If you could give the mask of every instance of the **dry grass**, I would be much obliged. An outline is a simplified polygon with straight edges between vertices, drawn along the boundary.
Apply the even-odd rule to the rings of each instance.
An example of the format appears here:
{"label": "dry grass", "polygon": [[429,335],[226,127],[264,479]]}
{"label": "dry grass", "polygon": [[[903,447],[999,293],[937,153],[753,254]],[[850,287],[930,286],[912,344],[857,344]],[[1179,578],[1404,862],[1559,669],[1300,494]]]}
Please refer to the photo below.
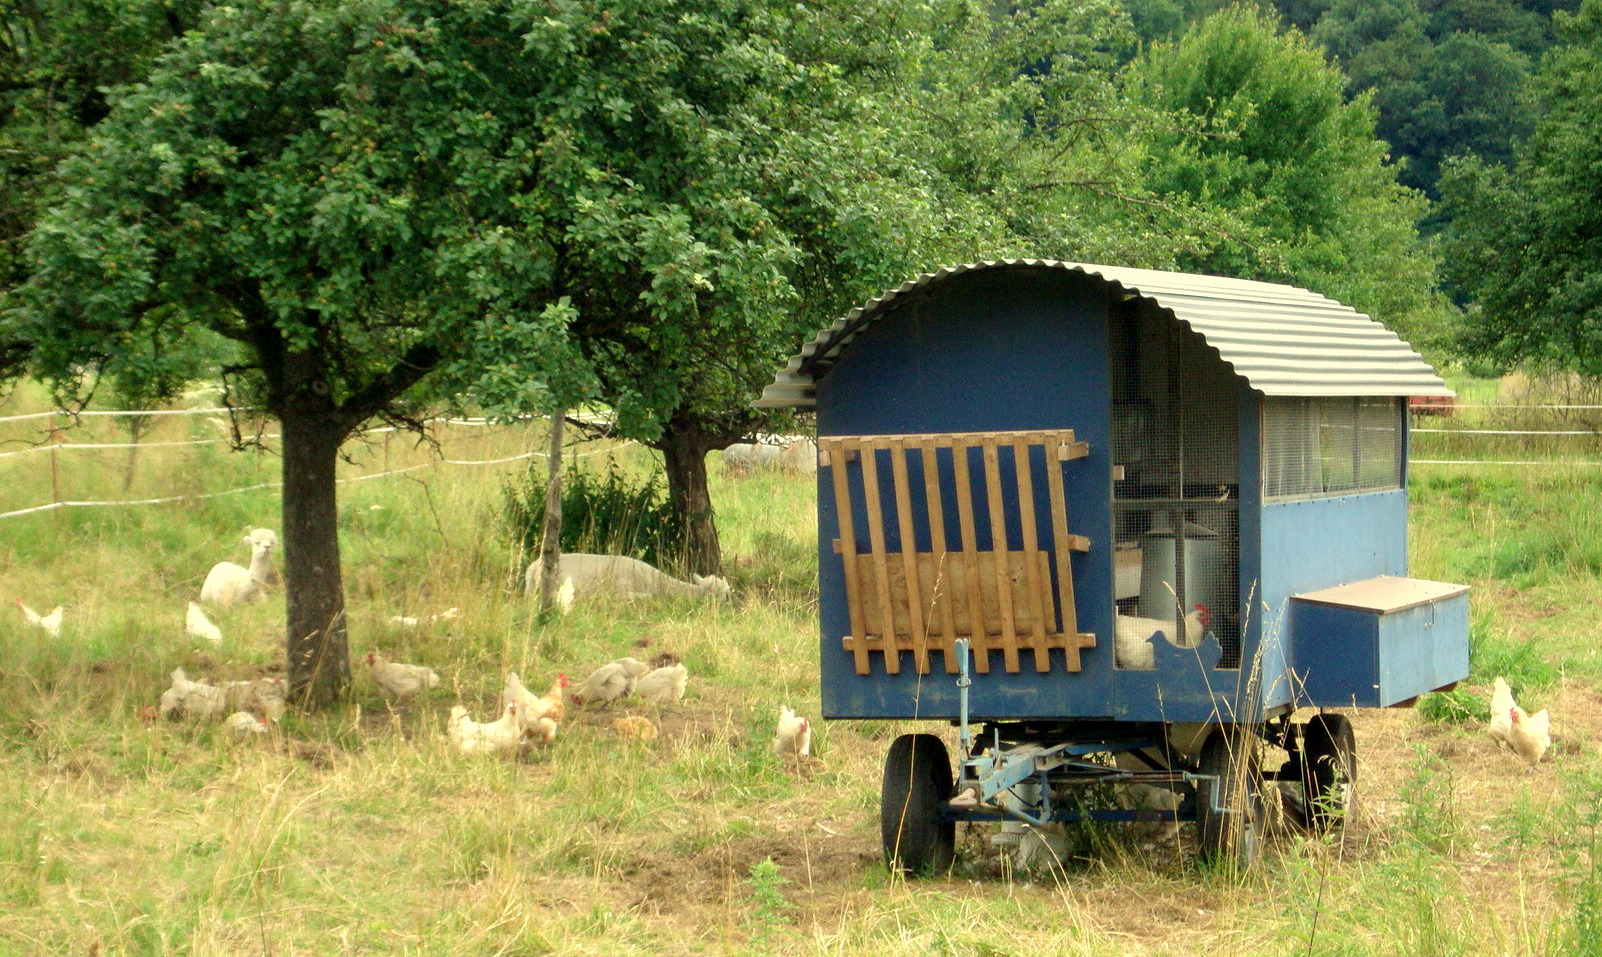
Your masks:
{"label": "dry grass", "polygon": [[[69,604],[68,626],[55,643],[6,614],[0,629],[0,953],[261,955],[322,954],[1186,954],[1596,954],[1576,933],[1575,902],[1602,896],[1590,854],[1602,776],[1602,700],[1595,667],[1582,666],[1601,617],[1595,575],[1554,576],[1522,592],[1476,578],[1476,612],[1491,604],[1499,635],[1549,635],[1548,653],[1569,671],[1535,703],[1552,707],[1559,747],[1533,775],[1475,728],[1426,723],[1416,711],[1354,711],[1360,758],[1360,810],[1331,841],[1275,835],[1258,870],[1237,878],[1201,871],[1184,851],[1145,847],[1110,830],[1055,877],[1014,874],[996,855],[985,828],[964,829],[956,872],[927,882],[892,879],[881,863],[876,826],[880,762],[893,735],[922,726],[864,722],[819,723],[812,763],[786,767],[768,749],[778,704],[818,713],[811,485],[802,478],[713,479],[736,601],[725,608],[670,604],[591,609],[542,625],[512,587],[518,567],[496,530],[501,471],[442,468],[345,487],[341,517],[354,652],[372,647],[438,668],[443,687],[392,709],[360,674],[349,706],[333,714],[291,717],[268,738],[235,744],[220,726],[140,722],[174,668],[233,678],[280,667],[282,598],[217,617],[228,636],[222,648],[197,647],[183,636],[182,609],[212,561],[234,558],[240,526],[274,523],[275,500],[266,492],[203,503],[15,518],[3,526],[0,569],[9,590],[36,605]],[[619,706],[660,725],[650,744],[618,738],[607,714],[573,713],[553,746],[507,761],[455,754],[442,734],[446,711],[459,700],[479,715],[491,709],[503,672],[516,667],[531,687],[629,653],[680,655],[693,674],[688,698],[672,707]],[[1414,529],[1419,573],[1459,578],[1458,554],[1437,544],[1485,526],[1479,511],[1456,516],[1444,492],[1419,506],[1436,521]],[[540,446],[538,435],[514,429],[446,447],[451,458],[486,458]],[[182,490],[217,478],[174,452],[151,452],[139,465]],[[457,604],[462,618],[413,631],[389,624],[389,615],[433,613]],[[421,461],[425,453],[390,440],[390,468]],[[84,476],[90,494],[113,493],[121,475]],[[38,489],[14,472],[9,490],[25,505]],[[382,457],[369,449],[351,475]]]}

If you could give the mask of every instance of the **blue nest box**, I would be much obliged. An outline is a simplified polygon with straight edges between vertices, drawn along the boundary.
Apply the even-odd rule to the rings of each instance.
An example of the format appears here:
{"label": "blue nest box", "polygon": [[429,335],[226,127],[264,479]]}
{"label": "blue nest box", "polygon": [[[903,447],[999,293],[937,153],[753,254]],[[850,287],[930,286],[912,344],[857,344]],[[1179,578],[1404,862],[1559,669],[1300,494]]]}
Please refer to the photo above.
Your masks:
{"label": "blue nest box", "polygon": [[1408,399],[1452,394],[1419,355],[1385,327],[1337,302],[1302,289],[1261,282],[1050,261],[980,262],[923,275],[833,322],[792,358],[757,404],[816,410],[820,453],[818,480],[822,702],[827,718],[956,718],[956,638],[972,644],[971,712],[978,720],[1258,721],[1298,706],[1392,706],[1456,682],[1468,674],[1467,588],[1406,578]]}

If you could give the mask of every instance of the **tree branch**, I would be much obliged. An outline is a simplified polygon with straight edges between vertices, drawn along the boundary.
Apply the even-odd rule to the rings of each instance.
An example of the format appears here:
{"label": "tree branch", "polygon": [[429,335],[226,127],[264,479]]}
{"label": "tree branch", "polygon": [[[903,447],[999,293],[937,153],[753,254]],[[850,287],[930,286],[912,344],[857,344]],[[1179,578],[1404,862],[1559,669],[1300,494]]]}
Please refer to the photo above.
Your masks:
{"label": "tree branch", "polygon": [[336,415],[347,429],[353,429],[361,423],[383,411],[391,401],[421,380],[438,365],[442,355],[433,344],[418,343],[411,346],[397,362],[339,405]]}

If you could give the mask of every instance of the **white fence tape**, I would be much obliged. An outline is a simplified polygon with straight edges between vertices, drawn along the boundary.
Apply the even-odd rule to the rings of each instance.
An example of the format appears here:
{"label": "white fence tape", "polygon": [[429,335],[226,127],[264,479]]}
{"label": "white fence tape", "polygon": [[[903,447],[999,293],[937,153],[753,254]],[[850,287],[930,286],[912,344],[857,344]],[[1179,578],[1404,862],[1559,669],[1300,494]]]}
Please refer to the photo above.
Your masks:
{"label": "white fence tape", "polygon": [[[52,502],[0,513],[0,520],[68,508],[152,505],[207,499],[253,491],[282,488],[282,481],[268,482],[211,492],[150,498],[97,501],[76,500]],[[228,444],[229,438],[212,438],[168,441],[96,443],[46,442],[23,449],[0,453],[0,460],[54,450],[115,450]],[[66,412],[52,411],[0,417],[0,423],[56,418],[209,415],[230,414],[229,408],[207,408],[191,409]],[[448,465],[466,467],[484,467],[548,457],[547,453],[531,451],[502,458],[473,460],[445,459],[337,480],[342,484],[369,481]],[[1442,466],[1575,467],[1602,466],[1602,461],[1570,460],[1458,460],[1410,459],[1409,465]],[[1540,437],[1545,436],[1594,436],[1602,433],[1590,430],[1516,430],[1413,428],[1413,434]],[[1456,409],[1599,410],[1602,406],[1584,405],[1555,405],[1529,406],[1458,403]],[[504,426],[509,423],[478,417],[435,417],[425,421],[453,426],[470,427]],[[611,424],[611,417],[605,413],[571,412],[569,418],[591,425]],[[613,447],[566,454],[569,458],[579,458],[615,452],[635,443],[625,442]],[[374,435],[404,431],[392,425],[364,430],[359,434]],[[281,433],[265,433],[255,439],[281,439]],[[517,421],[527,421],[545,416],[520,416]],[[763,435],[758,440],[792,438]]]}
{"label": "white fence tape", "polygon": [[[66,508],[150,505],[202,500],[251,491],[282,488],[282,481],[270,481],[253,485],[212,492],[142,499],[129,499],[98,501],[59,501],[0,513],[0,519],[36,514]],[[491,466],[538,458],[548,458],[548,453],[531,451],[508,457],[478,460],[441,459],[416,465],[363,475],[337,479],[339,485],[374,480],[447,465],[470,467]],[[607,448],[580,452],[564,453],[566,458],[583,458],[595,455],[613,453],[637,443],[629,440]],[[78,447],[122,448],[128,446],[118,445],[96,446],[80,445]],[[387,428],[369,431],[392,431]],[[151,446],[159,443],[146,443]]]}

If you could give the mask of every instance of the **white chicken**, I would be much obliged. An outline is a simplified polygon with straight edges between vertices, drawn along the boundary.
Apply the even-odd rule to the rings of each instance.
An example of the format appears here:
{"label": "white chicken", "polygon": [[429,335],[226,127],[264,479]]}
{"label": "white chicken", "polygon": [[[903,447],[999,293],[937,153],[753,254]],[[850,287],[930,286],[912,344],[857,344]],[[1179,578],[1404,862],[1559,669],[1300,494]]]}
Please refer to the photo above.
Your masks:
{"label": "white chicken", "polygon": [[811,731],[809,720],[799,715],[790,706],[782,706],[773,743],[773,751],[782,757],[793,755],[804,757],[810,755]]}
{"label": "white chicken", "polygon": [[498,720],[481,724],[468,717],[466,709],[459,705],[451,709],[447,730],[450,739],[462,753],[493,753],[514,751],[519,747],[524,731],[516,704],[507,704]]}
{"label": "white chicken", "polygon": [[64,615],[64,606],[57,605],[50,613],[42,615],[35,611],[18,598],[14,600],[14,604],[22,613],[28,624],[42,629],[53,638],[59,637]]}
{"label": "white chicken", "polygon": [[461,611],[460,607],[453,606],[440,613],[423,618],[412,616],[394,615],[389,618],[390,623],[406,629],[417,628],[424,623],[433,624],[443,621],[449,621],[460,617]]}
{"label": "white chicken", "polygon": [[1509,735],[1511,728],[1511,711],[1517,706],[1509,685],[1502,676],[1494,678],[1493,692],[1491,697],[1488,730],[1490,735],[1497,743],[1510,746]]}
{"label": "white chicken", "polygon": [[203,639],[215,644],[220,644],[223,638],[220,628],[207,617],[198,602],[189,601],[186,616],[186,633],[189,637]]}
{"label": "white chicken", "polygon": [[369,652],[366,657],[371,677],[387,695],[399,699],[408,698],[438,686],[441,678],[434,670],[425,666],[392,662],[376,652]]}
{"label": "white chicken", "polygon": [[1180,637],[1174,621],[1115,614],[1114,621],[1115,627],[1114,644],[1116,667],[1132,670],[1151,670],[1155,668],[1155,651],[1151,643],[1160,632],[1171,644],[1184,650],[1199,646],[1211,622],[1210,610],[1199,602],[1184,619],[1184,636]]}
{"label": "white chicken", "polygon": [[265,720],[252,713],[241,710],[233,713],[225,719],[225,723],[237,738],[243,739],[253,736],[267,733],[268,728]]}
{"label": "white chicken", "polygon": [[682,700],[686,690],[688,675],[687,668],[681,663],[665,667],[661,667],[649,672],[639,679],[635,692],[641,698],[654,704],[665,704]]}
{"label": "white chicken", "polygon": [[1509,709],[1510,727],[1508,737],[1508,743],[1512,750],[1527,762],[1533,771],[1551,745],[1549,713],[1544,709],[1530,716],[1521,708],[1515,705]]}
{"label": "white chicken", "polygon": [[551,721],[554,729],[554,724],[562,720],[565,714],[564,692],[570,682],[565,673],[559,673],[546,695],[537,697],[525,688],[516,672],[508,672],[503,685],[502,705],[517,704],[522,717],[525,730],[535,732],[543,719]]}
{"label": "white chicken", "polygon": [[163,693],[160,700],[159,713],[161,717],[173,720],[184,718],[213,718],[222,715],[227,709],[223,690],[210,683],[191,681],[184,670],[179,668],[170,673],[171,687]]}
{"label": "white chicken", "polygon": [[624,657],[605,664],[590,674],[572,696],[574,702],[582,706],[604,706],[634,693],[638,680],[650,669],[647,664],[631,657]]}

